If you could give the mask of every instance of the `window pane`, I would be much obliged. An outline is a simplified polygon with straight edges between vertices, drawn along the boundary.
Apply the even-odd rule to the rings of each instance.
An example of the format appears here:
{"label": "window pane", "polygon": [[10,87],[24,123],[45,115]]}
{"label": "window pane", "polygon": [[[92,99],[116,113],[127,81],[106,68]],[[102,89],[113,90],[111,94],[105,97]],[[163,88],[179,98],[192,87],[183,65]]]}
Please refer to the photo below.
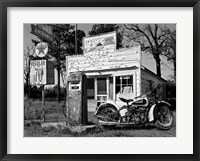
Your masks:
{"label": "window pane", "polygon": [[128,84],[133,84],[133,76],[130,76],[130,79],[128,79]]}
{"label": "window pane", "polygon": [[122,93],[133,93],[133,86],[131,84],[130,86],[126,86],[122,87]]}
{"label": "window pane", "polygon": [[97,78],[97,94],[107,94],[106,82],[106,78]]}
{"label": "window pane", "polygon": [[133,93],[133,76],[119,76],[117,77],[116,78],[116,94],[120,92],[121,93]]}

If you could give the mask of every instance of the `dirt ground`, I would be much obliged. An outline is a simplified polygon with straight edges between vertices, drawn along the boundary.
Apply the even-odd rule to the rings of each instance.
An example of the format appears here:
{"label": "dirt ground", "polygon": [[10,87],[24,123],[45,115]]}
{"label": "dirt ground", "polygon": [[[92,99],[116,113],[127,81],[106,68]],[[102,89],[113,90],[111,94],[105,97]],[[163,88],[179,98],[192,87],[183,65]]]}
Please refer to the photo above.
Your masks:
{"label": "dirt ground", "polygon": [[[24,128],[24,137],[176,137],[176,116],[174,120],[173,127],[169,130],[160,130],[156,128],[153,124],[146,126],[124,127],[109,127],[95,126],[95,128],[88,129],[84,131],[80,132],[72,131],[67,128],[57,127],[57,128],[52,126],[48,127],[41,127],[42,117],[41,102],[39,101],[33,101],[29,102],[25,102],[25,112],[24,117],[25,115]],[[46,116],[47,122],[65,121],[65,118],[62,112],[63,112],[63,103],[62,101],[59,105],[57,102],[53,102],[49,101],[50,102],[46,102]],[[94,112],[89,112],[88,115],[88,120],[90,124],[94,124],[97,122],[96,121],[93,116]],[[174,117],[176,115],[175,111],[174,113]]]}
{"label": "dirt ground", "polygon": [[63,128],[47,127],[43,128],[38,124],[31,124],[29,125],[25,125],[24,130],[24,137],[175,137],[176,135],[176,127],[174,123],[174,125],[170,130],[162,131],[164,130],[159,130],[153,126],[149,126],[131,127],[127,127],[119,128],[121,127],[116,128],[110,127],[97,127],[97,128],[82,132],[82,133],[77,132],[73,132],[66,128],[62,129]]}

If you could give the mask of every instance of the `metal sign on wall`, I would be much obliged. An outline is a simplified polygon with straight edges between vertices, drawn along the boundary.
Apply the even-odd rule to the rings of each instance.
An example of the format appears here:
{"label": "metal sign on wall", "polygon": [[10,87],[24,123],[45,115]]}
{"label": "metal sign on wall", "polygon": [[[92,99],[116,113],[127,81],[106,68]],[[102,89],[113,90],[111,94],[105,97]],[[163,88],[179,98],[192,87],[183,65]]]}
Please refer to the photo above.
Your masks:
{"label": "metal sign on wall", "polygon": [[107,53],[112,52],[116,50],[116,42],[117,44],[116,36],[116,32],[111,32],[109,33],[108,33],[96,36],[87,37],[83,38],[83,50],[84,54],[92,53],[96,54],[94,53]]}
{"label": "metal sign on wall", "polygon": [[111,69],[124,68],[136,66],[138,67],[141,59],[140,47],[134,47],[134,48],[122,50],[119,50],[115,52],[103,54],[95,54],[79,56],[72,56],[66,57],[66,70],[69,74],[69,72],[82,71],[87,71],[106,70]]}
{"label": "metal sign on wall", "polygon": [[39,43],[38,43],[35,48],[35,52],[38,57],[43,57],[47,54],[48,50],[48,46],[47,43],[43,42]]}
{"label": "metal sign on wall", "polygon": [[33,85],[41,85],[54,84],[54,67],[53,62],[45,60],[33,60],[31,61],[30,62],[30,84]]}
{"label": "metal sign on wall", "polygon": [[51,29],[50,29],[46,31],[44,29],[46,28],[42,28],[40,24],[40,26],[34,25],[32,23],[31,28],[31,33],[49,42],[53,42],[53,38],[54,39],[52,34],[51,33]]}

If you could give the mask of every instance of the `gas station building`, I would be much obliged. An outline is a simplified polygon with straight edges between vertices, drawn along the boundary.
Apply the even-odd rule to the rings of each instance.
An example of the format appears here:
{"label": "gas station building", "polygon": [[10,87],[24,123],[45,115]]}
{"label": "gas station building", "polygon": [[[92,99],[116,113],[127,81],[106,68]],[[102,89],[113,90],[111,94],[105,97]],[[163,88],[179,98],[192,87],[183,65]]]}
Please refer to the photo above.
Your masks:
{"label": "gas station building", "polygon": [[85,73],[87,77],[87,83],[86,87],[87,89],[88,107],[94,109],[102,103],[108,100],[112,100],[121,105],[124,103],[119,100],[119,97],[130,99],[150,91],[152,84],[158,87],[158,95],[159,99],[166,99],[166,81],[151,71],[144,67],[141,63],[141,51],[140,46],[136,46],[131,48],[116,49],[116,33],[111,33],[109,34],[86,38],[82,41],[86,43],[84,45],[84,51],[83,55],[67,56],[66,59],[66,70],[68,74],[77,71],[81,71]]}

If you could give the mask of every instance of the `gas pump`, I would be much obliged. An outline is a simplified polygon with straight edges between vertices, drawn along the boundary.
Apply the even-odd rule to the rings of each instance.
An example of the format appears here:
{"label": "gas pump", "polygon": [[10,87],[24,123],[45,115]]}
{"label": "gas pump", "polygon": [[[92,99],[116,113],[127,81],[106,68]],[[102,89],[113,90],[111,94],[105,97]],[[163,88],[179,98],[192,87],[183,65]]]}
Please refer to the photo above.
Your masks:
{"label": "gas pump", "polygon": [[81,72],[72,72],[74,73],[70,73],[67,77],[67,82],[66,109],[66,113],[68,120],[68,122],[69,124],[78,125],[82,124],[83,125],[87,124],[88,120],[87,100],[87,87],[86,89],[87,78],[85,74]]}

